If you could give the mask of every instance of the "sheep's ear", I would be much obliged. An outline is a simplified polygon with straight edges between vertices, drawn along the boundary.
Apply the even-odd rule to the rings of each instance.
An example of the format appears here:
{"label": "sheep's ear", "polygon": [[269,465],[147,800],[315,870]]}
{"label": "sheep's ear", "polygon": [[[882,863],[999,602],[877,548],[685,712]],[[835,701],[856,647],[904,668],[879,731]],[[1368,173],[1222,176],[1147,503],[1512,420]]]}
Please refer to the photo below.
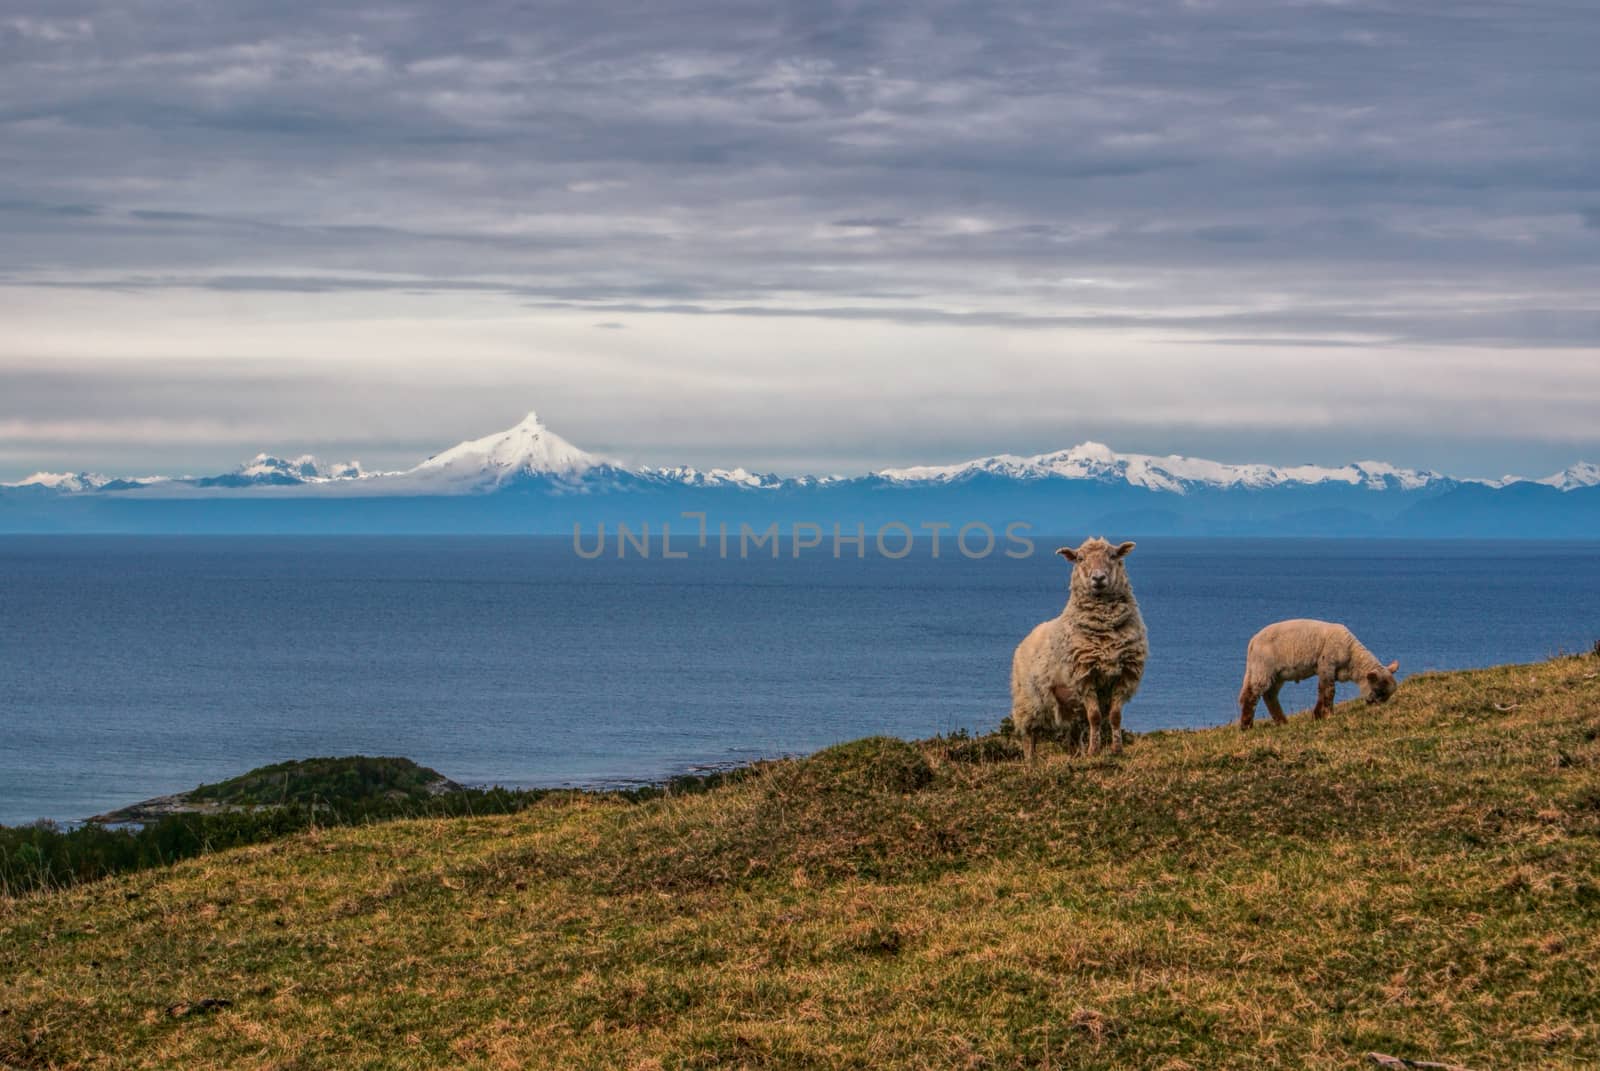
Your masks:
{"label": "sheep's ear", "polygon": [[1396,660],[1388,664],[1387,669],[1391,675],[1397,672],[1399,667],[1399,662]]}
{"label": "sheep's ear", "polygon": [[1076,562],[1078,559],[1077,551],[1073,548],[1065,546],[1057,549],[1055,553],[1072,562]]}
{"label": "sheep's ear", "polygon": [[1113,556],[1118,559],[1124,558],[1128,554],[1135,549],[1136,543],[1130,541],[1121,544],[1113,551]]}

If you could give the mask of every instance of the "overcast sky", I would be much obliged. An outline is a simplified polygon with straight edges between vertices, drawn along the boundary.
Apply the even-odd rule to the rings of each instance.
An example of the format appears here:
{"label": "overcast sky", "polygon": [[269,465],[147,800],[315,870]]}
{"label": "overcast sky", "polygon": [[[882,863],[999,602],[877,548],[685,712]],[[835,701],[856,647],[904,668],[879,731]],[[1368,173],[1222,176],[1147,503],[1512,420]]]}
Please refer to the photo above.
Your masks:
{"label": "overcast sky", "polygon": [[633,461],[836,471],[1060,448],[1091,437],[1125,450],[1281,463],[1380,458],[1467,475],[1544,474],[1600,452],[1600,15],[1588,1],[950,3],[367,3],[5,0],[0,5],[0,479],[48,468],[124,473],[222,471],[259,450],[317,453],[388,468],[518,421],[531,407],[578,445]]}

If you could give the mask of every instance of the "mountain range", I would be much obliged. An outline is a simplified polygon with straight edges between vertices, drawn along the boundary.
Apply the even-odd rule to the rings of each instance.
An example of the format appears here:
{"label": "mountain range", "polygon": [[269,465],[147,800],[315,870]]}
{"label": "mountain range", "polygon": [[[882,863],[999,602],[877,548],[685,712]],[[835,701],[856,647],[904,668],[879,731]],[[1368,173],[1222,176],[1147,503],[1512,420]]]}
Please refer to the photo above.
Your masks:
{"label": "mountain range", "polygon": [[513,428],[457,444],[403,471],[367,472],[356,461],[327,464],[310,455],[287,458],[261,453],[230,472],[206,476],[111,477],[97,474],[40,472],[14,484],[0,484],[0,532],[571,532],[574,525],[678,523],[682,512],[704,512],[711,523],[841,526],[846,532],[898,522],[908,526],[1025,523],[1038,533],[1111,532],[1129,534],[1591,538],[1600,535],[1600,465],[1582,462],[1542,479],[1471,480],[1369,460],[1340,466],[1231,464],[1174,455],[1122,454],[1094,441],[1035,456],[997,455],[954,464],[891,468],[860,476],[782,476],[743,469],[633,466],[583,450],[550,430],[532,413]]}

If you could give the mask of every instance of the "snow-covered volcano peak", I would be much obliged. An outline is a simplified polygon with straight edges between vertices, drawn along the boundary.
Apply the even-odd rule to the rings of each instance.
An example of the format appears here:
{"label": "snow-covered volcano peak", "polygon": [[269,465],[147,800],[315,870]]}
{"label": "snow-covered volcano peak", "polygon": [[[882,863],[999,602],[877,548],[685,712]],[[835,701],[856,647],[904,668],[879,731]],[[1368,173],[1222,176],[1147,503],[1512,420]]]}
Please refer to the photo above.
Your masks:
{"label": "snow-covered volcano peak", "polygon": [[474,440],[468,440],[429,458],[405,475],[491,490],[521,478],[543,476],[565,479],[577,477],[608,462],[575,446],[546,428],[534,411],[512,428]]}

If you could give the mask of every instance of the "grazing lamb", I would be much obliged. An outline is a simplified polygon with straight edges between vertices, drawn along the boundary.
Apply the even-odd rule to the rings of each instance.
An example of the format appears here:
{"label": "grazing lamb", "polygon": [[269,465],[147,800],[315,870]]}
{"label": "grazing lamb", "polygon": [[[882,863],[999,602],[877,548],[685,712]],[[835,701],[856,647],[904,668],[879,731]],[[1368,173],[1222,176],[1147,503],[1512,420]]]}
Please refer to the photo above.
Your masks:
{"label": "grazing lamb", "polygon": [[1303,619],[1278,622],[1261,630],[1249,642],[1245,674],[1240,697],[1240,728],[1251,729],[1256,701],[1263,698],[1274,723],[1287,721],[1277,697],[1284,682],[1298,682],[1314,675],[1318,677],[1318,698],[1312,714],[1323,719],[1332,709],[1337,681],[1357,681],[1368,703],[1384,703],[1397,690],[1398,661],[1383,665],[1344,625],[1316,620]]}
{"label": "grazing lamb", "polygon": [[1138,688],[1148,653],[1146,631],[1122,561],[1136,544],[1129,542],[1114,546],[1102,538],[1092,538],[1076,549],[1064,547],[1056,552],[1074,563],[1066,606],[1059,617],[1036,626],[1015,651],[1012,673],[1012,725],[1023,741],[1025,761],[1034,763],[1038,735],[1050,723],[1059,726],[1086,716],[1088,725],[1087,753],[1097,752],[1102,715],[1109,719],[1113,750],[1121,750],[1121,709]]}

